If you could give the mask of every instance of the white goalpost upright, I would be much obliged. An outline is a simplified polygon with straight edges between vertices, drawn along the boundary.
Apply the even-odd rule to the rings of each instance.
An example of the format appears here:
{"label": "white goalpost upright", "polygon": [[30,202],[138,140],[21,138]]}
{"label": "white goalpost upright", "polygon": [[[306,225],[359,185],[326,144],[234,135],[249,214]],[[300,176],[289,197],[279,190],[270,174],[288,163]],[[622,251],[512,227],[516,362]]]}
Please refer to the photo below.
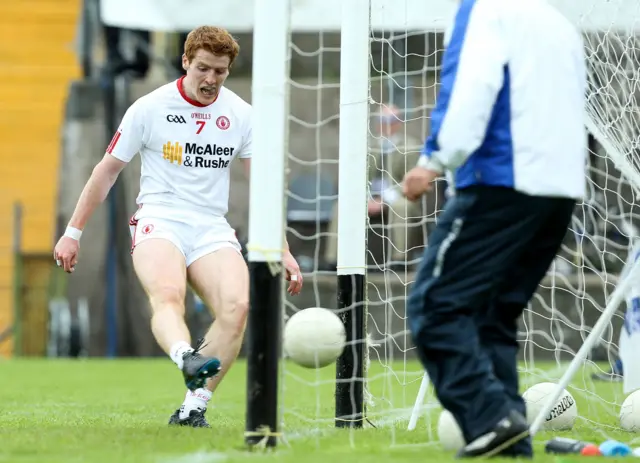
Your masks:
{"label": "white goalpost upright", "polygon": [[369,50],[370,0],[351,0],[342,2],[340,73],[338,214],[337,285],[337,301],[338,313],[346,328],[347,346],[337,361],[336,374],[336,427],[362,427],[365,419],[365,389],[367,352],[366,329],[366,319],[367,315],[365,289],[367,228],[366,223],[367,185],[366,181],[367,161],[367,141],[369,110],[368,86],[369,72]]}
{"label": "white goalpost upright", "polygon": [[290,0],[266,1],[258,0],[255,5],[252,99],[252,165],[251,169],[248,254],[250,278],[250,315],[247,322],[247,389],[245,441],[249,446],[264,447],[276,447],[280,433],[280,379],[281,337],[284,317],[282,300],[284,273],[283,261],[284,241],[285,170],[288,148],[288,129],[289,95],[287,84],[289,76],[289,38]]}

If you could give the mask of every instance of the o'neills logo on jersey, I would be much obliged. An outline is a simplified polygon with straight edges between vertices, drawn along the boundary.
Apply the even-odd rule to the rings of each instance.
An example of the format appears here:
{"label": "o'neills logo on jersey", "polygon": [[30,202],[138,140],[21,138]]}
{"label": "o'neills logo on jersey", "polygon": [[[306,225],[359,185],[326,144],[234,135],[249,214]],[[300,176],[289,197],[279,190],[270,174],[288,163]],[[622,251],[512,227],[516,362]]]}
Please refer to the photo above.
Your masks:
{"label": "o'neills logo on jersey", "polygon": [[216,144],[208,145],[201,145],[194,143],[186,143],[184,147],[178,142],[167,142],[163,147],[163,158],[169,162],[188,167],[211,168],[228,168],[230,161],[229,157],[233,155],[235,148],[222,146]]}

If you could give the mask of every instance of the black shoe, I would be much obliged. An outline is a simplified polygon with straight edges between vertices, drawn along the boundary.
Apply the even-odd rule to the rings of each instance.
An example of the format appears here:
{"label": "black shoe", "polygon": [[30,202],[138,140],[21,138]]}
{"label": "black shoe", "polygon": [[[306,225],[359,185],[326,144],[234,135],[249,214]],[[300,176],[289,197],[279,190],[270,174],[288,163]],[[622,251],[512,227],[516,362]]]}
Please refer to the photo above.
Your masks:
{"label": "black shoe", "polygon": [[517,442],[529,436],[529,427],[524,417],[513,409],[508,416],[499,421],[497,425],[490,432],[480,436],[468,444],[459,451],[455,457],[459,458],[490,457],[496,455]]}
{"label": "black shoe", "polygon": [[194,391],[199,388],[204,387],[207,379],[218,374],[221,368],[220,360],[214,357],[204,357],[199,352],[204,346],[204,337],[196,343],[194,351],[188,352],[183,355],[183,365],[182,370],[186,386],[189,390]]}
{"label": "black shoe", "polygon": [[209,428],[211,427],[204,416],[207,409],[199,409],[191,410],[188,417],[181,419],[180,416],[180,409],[177,409],[172,415],[169,420],[168,424],[171,426],[187,426],[197,428]]}

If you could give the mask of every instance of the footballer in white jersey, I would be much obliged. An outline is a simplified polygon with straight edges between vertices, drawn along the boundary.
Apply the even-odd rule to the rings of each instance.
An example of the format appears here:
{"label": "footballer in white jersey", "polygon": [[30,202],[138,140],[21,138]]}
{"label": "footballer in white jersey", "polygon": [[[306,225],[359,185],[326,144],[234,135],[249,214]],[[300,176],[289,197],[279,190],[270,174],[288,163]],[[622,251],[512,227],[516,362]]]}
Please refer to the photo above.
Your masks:
{"label": "footballer in white jersey", "polygon": [[106,152],[125,162],[129,162],[135,154],[140,153],[142,164],[139,194],[137,200],[138,205],[165,205],[209,215],[224,216],[228,209],[231,163],[235,157],[247,159],[251,157],[251,106],[231,90],[221,87],[213,104],[204,105],[190,98],[184,91],[184,76],[178,80],[167,84],[140,98],[130,106]]}
{"label": "footballer in white jersey", "polygon": [[161,237],[172,242],[183,254],[187,267],[203,256],[224,247],[240,248],[234,232],[225,219],[228,207],[231,163],[235,158],[248,160],[251,155],[251,106],[228,88],[220,88],[213,103],[205,106],[185,94],[183,77],[139,98],[127,111],[121,124],[107,149],[107,153],[124,162],[129,162],[136,153],[140,153],[141,159],[140,191],[137,200],[139,208],[130,223],[132,235],[132,250],[145,240]]}
{"label": "footballer in white jersey", "polygon": [[[249,303],[249,283],[248,270],[233,230],[225,218],[228,209],[231,162],[240,158],[248,175],[250,171],[252,121],[251,106],[236,94],[223,86],[239,50],[237,42],[225,29],[204,25],[192,31],[186,38],[182,65],[187,75],[138,99],[127,111],[103,158],[94,169],[81,195],[64,235],[54,248],[54,258],[65,271],[73,272],[78,260],[79,242],[84,226],[95,209],[105,198],[121,171],[136,154],[140,154],[142,167],[137,211],[130,221],[132,237],[131,253],[136,274],[149,299],[152,314],[151,327],[156,340],[182,372],[188,391],[182,406],[170,417],[169,424],[197,427],[210,427],[204,415],[213,392],[237,357],[242,343]],[[189,332],[184,320],[184,303],[187,283],[213,312],[215,320],[205,337],[192,346]],[[283,259],[291,295],[298,294],[302,287],[302,274],[285,241]]]}

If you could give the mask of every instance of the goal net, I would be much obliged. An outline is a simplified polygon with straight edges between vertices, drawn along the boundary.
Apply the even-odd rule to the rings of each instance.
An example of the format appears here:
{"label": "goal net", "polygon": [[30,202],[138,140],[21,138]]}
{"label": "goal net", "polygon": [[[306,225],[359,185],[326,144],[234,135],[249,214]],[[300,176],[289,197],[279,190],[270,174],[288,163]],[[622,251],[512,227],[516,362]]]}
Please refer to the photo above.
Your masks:
{"label": "goal net", "polygon": [[[367,182],[367,271],[365,280],[366,338],[351,340],[351,345],[364,343],[366,427],[375,427],[376,446],[438,445],[438,420],[441,409],[430,390],[415,404],[425,376],[409,334],[405,305],[410,284],[448,194],[446,180],[438,181],[436,189],[419,203],[404,202],[398,188],[405,172],[415,165],[430,125],[429,115],[436,101],[445,30],[453,15],[456,2],[429,1],[429,12],[412,0],[398,0],[371,2],[368,148],[368,173],[353,172],[353,182]],[[635,33],[640,25],[640,3],[621,0],[590,0],[571,2],[556,0],[558,6],[583,32],[589,75],[588,102],[589,160],[587,197],[577,208],[562,248],[521,319],[519,335],[522,391],[540,382],[557,383],[595,325],[610,298],[638,230],[636,196],[640,191],[638,147],[640,142],[639,101],[640,42]],[[338,234],[336,220],[339,140],[340,86],[338,63],[341,47],[337,31],[292,35],[290,51],[291,66],[288,169],[290,173],[288,189],[288,236],[307,250],[301,253],[300,263],[306,273],[307,296],[300,300],[289,298],[286,303],[286,316],[310,306],[336,307],[336,241],[352,239]],[[616,367],[619,335],[626,306],[624,302],[567,388],[577,403],[578,416],[571,430],[560,435],[600,441],[611,436],[638,443],[639,438],[619,433],[619,409],[625,397],[620,382],[607,380],[606,374]],[[283,387],[283,426],[288,436],[320,443],[329,434],[348,432],[350,445],[374,445],[366,433],[334,430],[335,378],[333,369],[304,370],[285,360]],[[412,413],[417,410],[416,430],[407,431]],[[315,75],[303,75],[295,70],[313,68]]]}

